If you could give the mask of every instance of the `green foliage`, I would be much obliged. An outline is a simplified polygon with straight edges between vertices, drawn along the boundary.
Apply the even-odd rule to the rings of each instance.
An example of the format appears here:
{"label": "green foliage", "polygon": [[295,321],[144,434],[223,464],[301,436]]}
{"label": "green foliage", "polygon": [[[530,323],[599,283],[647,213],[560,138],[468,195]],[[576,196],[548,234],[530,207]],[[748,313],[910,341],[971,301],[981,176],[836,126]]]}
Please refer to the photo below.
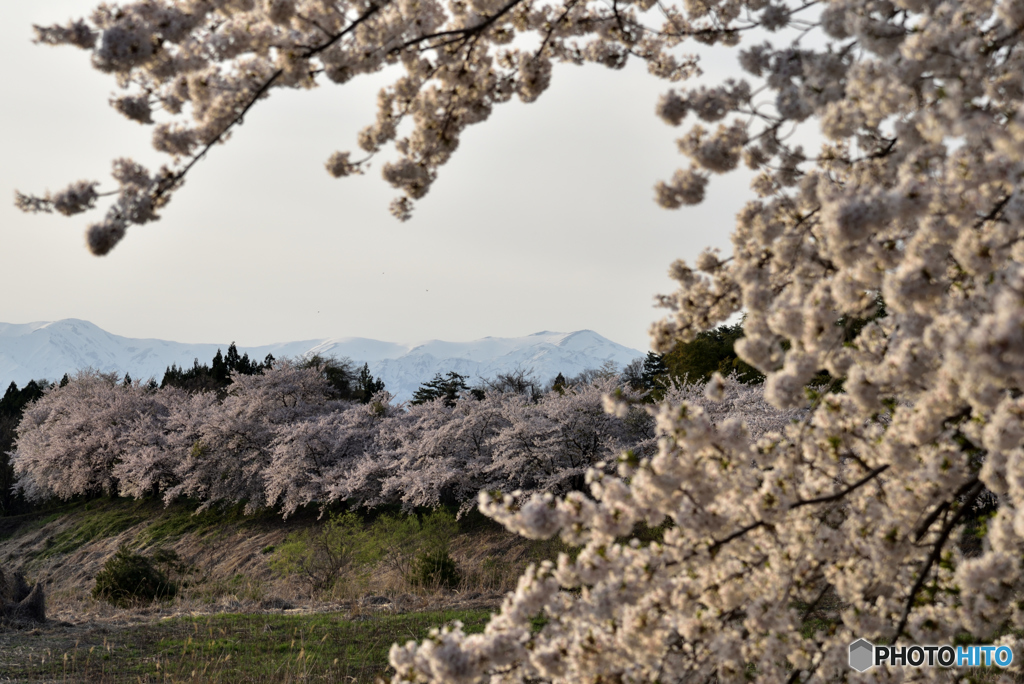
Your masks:
{"label": "green foliage", "polygon": [[166,369],[160,387],[173,386],[190,392],[207,391],[223,392],[230,383],[231,374],[251,375],[260,374],[271,367],[275,359],[269,353],[262,364],[249,359],[248,354],[239,355],[236,345],[232,342],[225,356],[218,348],[211,365],[201,364],[197,357],[192,368],[186,369],[178,368],[175,363]]}
{"label": "green foliage", "polygon": [[198,358],[195,358],[193,367],[189,369],[178,368],[176,363],[167,368],[163,377],[160,387],[174,386],[189,392],[212,391],[223,389],[214,378],[209,366],[205,364],[200,364]]}
{"label": "green foliage", "polygon": [[4,635],[15,642],[1,656],[5,678],[20,682],[216,682],[220,684],[280,684],[284,682],[375,682],[380,676],[390,681],[388,654],[392,643],[426,639],[430,629],[458,619],[466,633],[481,633],[490,618],[491,609],[479,609],[399,614],[374,613],[350,621],[340,612],[293,615],[269,613],[225,614],[197,617],[181,617],[126,626],[104,625],[77,631],[73,638],[61,640],[62,647],[25,629]]}
{"label": "green foliage", "polygon": [[[668,370],[668,376],[677,382],[698,383],[706,382],[716,370],[725,377],[735,372],[742,383],[763,383],[764,375],[738,357],[734,348],[736,341],[744,336],[742,322],[734,325],[723,325],[713,330],[698,333],[695,339],[688,343],[679,343],[661,359]],[[852,344],[866,325],[887,315],[885,303],[880,294],[876,294],[873,310],[865,317],[843,316],[836,321],[836,326],[842,328],[842,344]],[[827,371],[822,370],[811,380],[810,385],[816,387],[828,385],[833,392],[842,390],[842,379],[835,383]],[[788,349],[790,344],[788,340],[782,340],[782,349]]]}
{"label": "green foliage", "polygon": [[384,382],[371,374],[368,365],[364,363],[355,384],[355,390],[353,394],[353,398],[361,403],[366,404],[370,402],[374,394],[384,390],[385,386]]}
{"label": "green foliage", "polygon": [[[471,391],[469,387],[465,382],[468,376],[463,376],[451,370],[445,377],[438,372],[433,379],[423,384],[416,390],[410,403],[416,405],[426,403],[442,397],[446,406],[454,406],[457,399],[462,395]],[[472,390],[474,395],[482,398],[482,390]]]}
{"label": "green foliage", "polygon": [[10,453],[17,435],[17,427],[20,422],[25,407],[31,402],[39,398],[49,386],[47,382],[30,380],[21,390],[13,381],[0,401],[0,516],[14,515],[28,512],[29,506],[18,492],[14,491],[15,476],[10,461]]}
{"label": "green foliage", "polygon": [[334,588],[339,579],[362,566],[376,562],[381,552],[370,543],[370,534],[360,517],[351,511],[341,514],[331,514],[328,520],[317,529],[310,529],[292,534],[275,549],[270,565],[280,575],[299,575],[310,587],[313,594],[321,594]]}
{"label": "green foliage", "polygon": [[228,385],[229,371],[226,363],[224,360],[220,349],[218,349],[212,361],[210,374],[214,382],[220,387]]}
{"label": "green foliage", "polygon": [[632,539],[638,540],[641,546],[648,546],[651,542],[663,543],[664,534],[667,530],[673,528],[674,524],[671,518],[667,518],[662,524],[654,527],[649,526],[643,521],[637,522],[634,526],[632,533],[628,537],[618,540],[625,545]]}
{"label": "green foliage", "polygon": [[844,316],[839,319],[836,324],[844,329],[843,340],[844,344],[851,343],[860,333],[868,323],[887,317],[887,309],[883,298],[880,293],[876,293],[874,300],[874,310],[867,316],[863,318]]}
{"label": "green foliage", "polygon": [[443,507],[420,516],[403,514],[384,514],[377,518],[370,527],[368,541],[380,551],[383,564],[417,586],[451,586],[459,581],[458,571],[449,553],[452,538],[458,533],[459,527],[454,515]]}
{"label": "green foliage", "polygon": [[651,399],[658,399],[670,385],[670,379],[669,368],[665,363],[662,356],[650,350],[644,360],[641,375],[642,389],[650,393]]}
{"label": "green foliage", "polygon": [[112,537],[146,520],[152,513],[154,507],[150,502],[134,501],[130,502],[105,499],[99,499],[84,504],[75,524],[67,527],[49,539],[47,548],[41,552],[41,558],[70,553],[90,541]]}
{"label": "green foliage", "polygon": [[758,383],[764,381],[764,375],[738,357],[734,349],[735,343],[744,336],[742,324],[720,326],[716,329],[699,333],[693,341],[688,343],[679,343],[661,359],[671,378],[677,382],[694,383],[707,382],[715,371],[727,376],[735,372],[742,383]]}
{"label": "green foliage", "polygon": [[458,525],[454,515],[446,509],[438,508],[423,516],[418,520],[419,530],[416,538],[418,549],[412,565],[410,580],[414,586],[451,589],[458,585],[461,580],[461,575],[454,560],[450,555],[451,540],[458,531]]}
{"label": "green foliage", "polygon": [[447,549],[438,548],[433,550],[417,555],[413,565],[411,580],[414,585],[432,588],[439,588],[450,589],[456,587],[461,581],[461,575],[454,560]]}
{"label": "green foliage", "polygon": [[[880,294],[876,293],[874,301],[874,310],[865,317],[842,316],[837,320],[835,325],[843,329],[842,343],[850,346],[866,325],[874,321],[887,316],[885,303]],[[827,387],[829,392],[837,393],[842,391],[845,378],[834,379],[827,370],[821,369],[812,379],[809,384],[812,387],[823,388]],[[783,341],[783,348],[789,349],[789,341]]]}
{"label": "green foliage", "polygon": [[197,504],[191,501],[182,500],[152,511],[147,519],[152,521],[138,536],[139,543],[157,543],[177,538],[184,534],[189,533],[202,537],[214,534],[223,533],[232,528],[254,527],[275,516],[271,510],[265,510],[253,515],[244,515],[244,503],[196,512]]}
{"label": "green foliage", "polygon": [[419,535],[420,523],[416,516],[401,514],[383,514],[374,521],[370,529],[370,541],[382,554],[382,562],[385,567],[393,570],[403,577],[411,577],[412,563],[421,542]]}
{"label": "green foliage", "polygon": [[253,360],[250,360],[247,353],[240,356],[234,341],[229,346],[228,351],[224,359],[226,365],[228,370],[238,374],[253,375],[261,373],[264,370],[269,369],[273,361],[273,357],[268,355],[268,357],[262,365]]}
{"label": "green foliage", "polygon": [[126,545],[122,545],[106,563],[96,578],[96,584],[92,592],[93,598],[106,601],[120,607],[127,607],[150,602],[157,599],[171,598],[177,594],[177,587],[157,565],[170,565],[178,562],[177,555],[172,552],[158,551],[159,558],[150,558],[133,552]]}
{"label": "green foliage", "polygon": [[418,518],[420,530],[418,536],[424,546],[430,549],[448,548],[452,539],[458,531],[458,524],[452,512],[444,508],[437,508]]}

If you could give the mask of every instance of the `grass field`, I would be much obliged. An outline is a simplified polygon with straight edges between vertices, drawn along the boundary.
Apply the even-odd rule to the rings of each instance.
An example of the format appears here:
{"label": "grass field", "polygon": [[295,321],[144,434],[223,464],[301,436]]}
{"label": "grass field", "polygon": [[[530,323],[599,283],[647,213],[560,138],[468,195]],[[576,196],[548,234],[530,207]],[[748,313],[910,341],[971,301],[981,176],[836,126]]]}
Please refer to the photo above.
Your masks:
{"label": "grass field", "polygon": [[179,618],[136,626],[65,635],[76,642],[71,644],[39,634],[23,633],[14,642],[3,643],[6,654],[0,657],[0,681],[92,683],[151,682],[285,683],[292,682],[373,682],[379,677],[387,677],[390,644],[423,639],[430,629],[459,619],[467,632],[481,632],[491,613],[485,610],[412,613],[398,615],[376,614],[350,621],[337,614],[292,615],[272,614],[226,614],[197,618]]}

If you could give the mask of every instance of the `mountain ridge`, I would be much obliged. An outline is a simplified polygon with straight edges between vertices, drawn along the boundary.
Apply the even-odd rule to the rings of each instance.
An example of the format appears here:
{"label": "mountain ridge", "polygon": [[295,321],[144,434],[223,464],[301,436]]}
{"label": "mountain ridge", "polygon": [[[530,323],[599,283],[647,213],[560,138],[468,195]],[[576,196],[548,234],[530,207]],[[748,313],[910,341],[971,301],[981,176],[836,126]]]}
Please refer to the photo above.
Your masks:
{"label": "mountain ridge", "polygon": [[[470,383],[520,369],[530,371],[539,382],[546,382],[561,372],[567,377],[611,361],[621,368],[644,353],[616,343],[589,329],[566,333],[543,331],[520,337],[486,337],[467,342],[432,340],[415,343],[397,343],[362,337],[332,337],[254,346],[238,346],[238,351],[260,362],[270,353],[276,358],[314,355],[348,357],[360,366],[365,362],[399,400],[408,400],[418,386],[438,373],[453,371],[469,376]],[[0,322],[0,382],[22,385],[33,379],[57,380],[65,374],[89,367],[105,372],[130,373],[135,379],[161,378],[167,366],[190,367],[195,359],[208,364],[218,349],[227,351],[227,343],[183,343],[151,338],[130,338],[111,333],[88,321],[71,318],[18,324]]]}

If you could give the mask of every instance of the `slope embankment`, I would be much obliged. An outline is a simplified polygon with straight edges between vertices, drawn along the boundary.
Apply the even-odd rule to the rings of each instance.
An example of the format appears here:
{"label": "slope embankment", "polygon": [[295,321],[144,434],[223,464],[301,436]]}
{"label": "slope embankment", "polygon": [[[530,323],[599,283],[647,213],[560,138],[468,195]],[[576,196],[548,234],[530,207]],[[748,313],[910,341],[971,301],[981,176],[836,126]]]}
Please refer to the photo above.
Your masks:
{"label": "slope embankment", "polygon": [[[468,516],[446,531],[448,538],[441,540],[455,564],[458,579],[443,586],[427,586],[409,577],[409,565],[388,552],[389,539],[372,534],[380,514],[359,515],[371,534],[363,539],[372,562],[346,566],[326,588],[314,589],[306,575],[281,569],[281,549],[291,541],[315,539],[329,518],[309,509],[284,520],[270,512],[247,516],[237,507],[196,513],[187,502],[165,507],[158,501],[96,499],[68,504],[46,512],[0,519],[0,563],[10,571],[21,572],[30,583],[44,583],[49,619],[73,624],[91,621],[129,621],[142,617],[261,611],[311,612],[329,610],[360,611],[368,605],[397,612],[455,605],[497,605],[527,563],[556,555],[558,544],[523,540],[478,516]],[[120,608],[91,596],[97,577],[106,563],[123,544],[148,558],[161,553],[176,558],[171,575],[181,588],[173,599]],[[402,520],[403,514],[390,512],[394,520]]]}

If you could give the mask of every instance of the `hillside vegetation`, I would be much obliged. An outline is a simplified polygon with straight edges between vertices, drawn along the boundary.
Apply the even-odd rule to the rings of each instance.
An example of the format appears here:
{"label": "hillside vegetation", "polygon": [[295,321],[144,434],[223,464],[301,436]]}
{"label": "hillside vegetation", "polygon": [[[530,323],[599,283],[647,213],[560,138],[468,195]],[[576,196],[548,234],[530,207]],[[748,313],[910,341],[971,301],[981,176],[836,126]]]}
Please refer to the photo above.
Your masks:
{"label": "hillside vegetation", "polygon": [[[0,632],[0,672],[15,674],[15,681],[65,681],[172,681],[189,680],[193,670],[199,671],[198,681],[295,681],[302,679],[371,681],[385,672],[390,643],[425,637],[428,629],[458,618],[470,628],[480,628],[527,565],[569,550],[558,542],[525,541],[475,513],[456,521],[452,510],[404,514],[395,508],[351,515],[358,559],[314,580],[300,562],[321,544],[331,545],[330,521],[346,515],[333,510],[320,519],[316,510],[301,509],[286,520],[270,512],[245,516],[242,505],[195,514],[196,504],[184,501],[165,506],[158,501],[100,498],[63,504],[25,515],[0,518],[0,566],[20,568],[30,580],[46,587],[48,622]],[[166,599],[128,601],[118,605],[94,595],[97,578],[121,549],[148,560],[172,581],[177,591]],[[423,568],[440,549],[456,573],[451,582]]]}

